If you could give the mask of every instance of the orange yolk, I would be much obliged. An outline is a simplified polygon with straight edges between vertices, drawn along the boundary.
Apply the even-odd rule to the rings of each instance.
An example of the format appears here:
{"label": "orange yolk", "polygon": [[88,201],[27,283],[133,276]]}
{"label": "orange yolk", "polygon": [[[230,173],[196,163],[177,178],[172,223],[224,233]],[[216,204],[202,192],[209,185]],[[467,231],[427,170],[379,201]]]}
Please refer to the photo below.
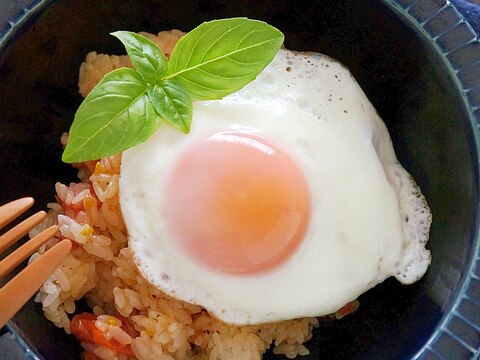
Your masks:
{"label": "orange yolk", "polygon": [[307,228],[310,216],[310,196],[306,182],[300,170],[290,157],[282,151],[258,136],[239,132],[225,132],[216,134],[190,147],[184,152],[168,177],[165,196],[166,204],[163,213],[170,233],[187,254],[209,268],[219,271],[234,274],[249,274],[267,271],[279,266],[293,254],[302,241]]}

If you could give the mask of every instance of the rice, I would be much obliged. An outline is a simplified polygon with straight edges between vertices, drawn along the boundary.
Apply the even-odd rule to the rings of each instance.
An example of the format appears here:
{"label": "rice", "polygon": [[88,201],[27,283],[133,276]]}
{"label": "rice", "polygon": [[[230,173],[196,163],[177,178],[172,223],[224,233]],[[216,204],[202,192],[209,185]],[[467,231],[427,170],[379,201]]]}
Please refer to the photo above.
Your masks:
{"label": "rice", "polygon": [[[128,245],[126,229],[122,217],[118,195],[118,184],[121,155],[74,165],[78,170],[79,182],[66,185],[59,183],[55,185],[57,203],[48,204],[49,213],[45,222],[32,231],[31,236],[52,224],[58,224],[60,232],[33,256],[31,260],[65,237],[74,243],[71,253],[43,285],[34,300],[42,304],[45,317],[69,333],[78,328],[75,318],[70,315],[75,313],[77,300],[85,298],[93,313],[88,314],[96,331],[100,332],[105,342],[80,337],[85,359],[259,359],[271,346],[274,354],[284,354],[289,358],[309,354],[308,349],[302,344],[312,338],[312,329],[320,324],[318,318],[304,318],[263,325],[237,327],[223,323],[212,316],[200,306],[186,303],[169,297],[147,282],[135,268]],[[90,52],[80,68],[79,81],[79,91],[84,97],[107,72],[123,66],[133,66],[127,56],[106,55]],[[157,35],[142,33],[159,45],[168,56],[183,33],[178,30],[161,32]],[[68,140],[68,135],[64,134],[61,140],[64,145]],[[327,320],[334,319],[332,315],[322,319]]]}
{"label": "rice", "polygon": [[[104,75],[113,70],[123,67],[132,67],[132,64],[128,56],[124,55],[120,56],[114,55],[97,54],[94,50],[93,52],[88,53],[85,61],[81,65],[79,75],[79,91],[81,95],[85,97],[103,77]],[[160,32],[156,35],[144,32],[139,32],[148,38],[159,46],[167,57],[170,55],[177,41],[184,33],[175,29],[170,31],[164,31]]]}

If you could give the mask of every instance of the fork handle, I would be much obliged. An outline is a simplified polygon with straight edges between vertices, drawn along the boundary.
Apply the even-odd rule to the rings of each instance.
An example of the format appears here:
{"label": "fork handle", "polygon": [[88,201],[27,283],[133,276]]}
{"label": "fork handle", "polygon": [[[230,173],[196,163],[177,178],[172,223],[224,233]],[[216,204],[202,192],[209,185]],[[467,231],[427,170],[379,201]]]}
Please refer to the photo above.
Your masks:
{"label": "fork handle", "polygon": [[28,301],[62,262],[69,253],[73,244],[68,240],[63,240],[36,259],[33,263],[29,265],[10,281],[0,289],[0,328]]}

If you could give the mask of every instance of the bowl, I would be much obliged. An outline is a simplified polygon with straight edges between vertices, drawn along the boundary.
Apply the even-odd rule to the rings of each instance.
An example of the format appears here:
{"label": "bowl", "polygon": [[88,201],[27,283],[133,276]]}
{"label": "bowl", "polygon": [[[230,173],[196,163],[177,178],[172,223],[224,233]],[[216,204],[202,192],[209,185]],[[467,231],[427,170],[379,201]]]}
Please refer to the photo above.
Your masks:
{"label": "bowl", "polygon": [[[478,359],[480,346],[480,245],[478,236],[480,79],[480,45],[472,28],[450,2],[441,0],[325,1],[258,1],[198,0],[157,1],[21,0],[0,0],[0,163],[0,204],[27,194],[36,198],[36,209],[42,209],[53,199],[55,181],[67,183],[75,180],[75,171],[61,160],[60,135],[70,127],[75,110],[81,101],[77,88],[79,66],[88,52],[94,50],[105,53],[123,53],[118,41],[107,34],[119,29],[154,32],[174,28],[189,30],[204,20],[236,16],[246,16],[267,21],[285,32],[287,48],[303,51],[319,51],[339,60],[349,68],[388,126],[399,160],[418,182],[431,207],[434,217],[429,245],[434,261],[422,280],[410,286],[403,286],[391,278],[360,297],[361,308],[354,314],[339,321],[322,323],[307,344],[311,354],[301,359]],[[44,319],[39,304],[30,301],[2,331],[1,343],[9,357],[53,360],[79,358],[81,351],[79,343]],[[265,359],[283,358],[267,353]]]}

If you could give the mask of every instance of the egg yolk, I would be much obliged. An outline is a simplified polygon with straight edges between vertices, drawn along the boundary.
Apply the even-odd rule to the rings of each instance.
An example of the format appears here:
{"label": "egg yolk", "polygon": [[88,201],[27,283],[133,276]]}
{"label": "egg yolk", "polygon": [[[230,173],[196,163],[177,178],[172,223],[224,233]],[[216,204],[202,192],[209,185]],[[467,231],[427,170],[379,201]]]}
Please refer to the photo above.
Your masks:
{"label": "egg yolk", "polygon": [[193,145],[184,152],[168,176],[165,196],[166,204],[163,213],[169,232],[186,253],[209,268],[231,274],[249,274],[267,271],[279,266],[294,253],[303,239],[310,217],[310,195],[305,179],[299,168],[287,154],[261,137],[247,133],[237,132],[221,132],[213,135]]}

